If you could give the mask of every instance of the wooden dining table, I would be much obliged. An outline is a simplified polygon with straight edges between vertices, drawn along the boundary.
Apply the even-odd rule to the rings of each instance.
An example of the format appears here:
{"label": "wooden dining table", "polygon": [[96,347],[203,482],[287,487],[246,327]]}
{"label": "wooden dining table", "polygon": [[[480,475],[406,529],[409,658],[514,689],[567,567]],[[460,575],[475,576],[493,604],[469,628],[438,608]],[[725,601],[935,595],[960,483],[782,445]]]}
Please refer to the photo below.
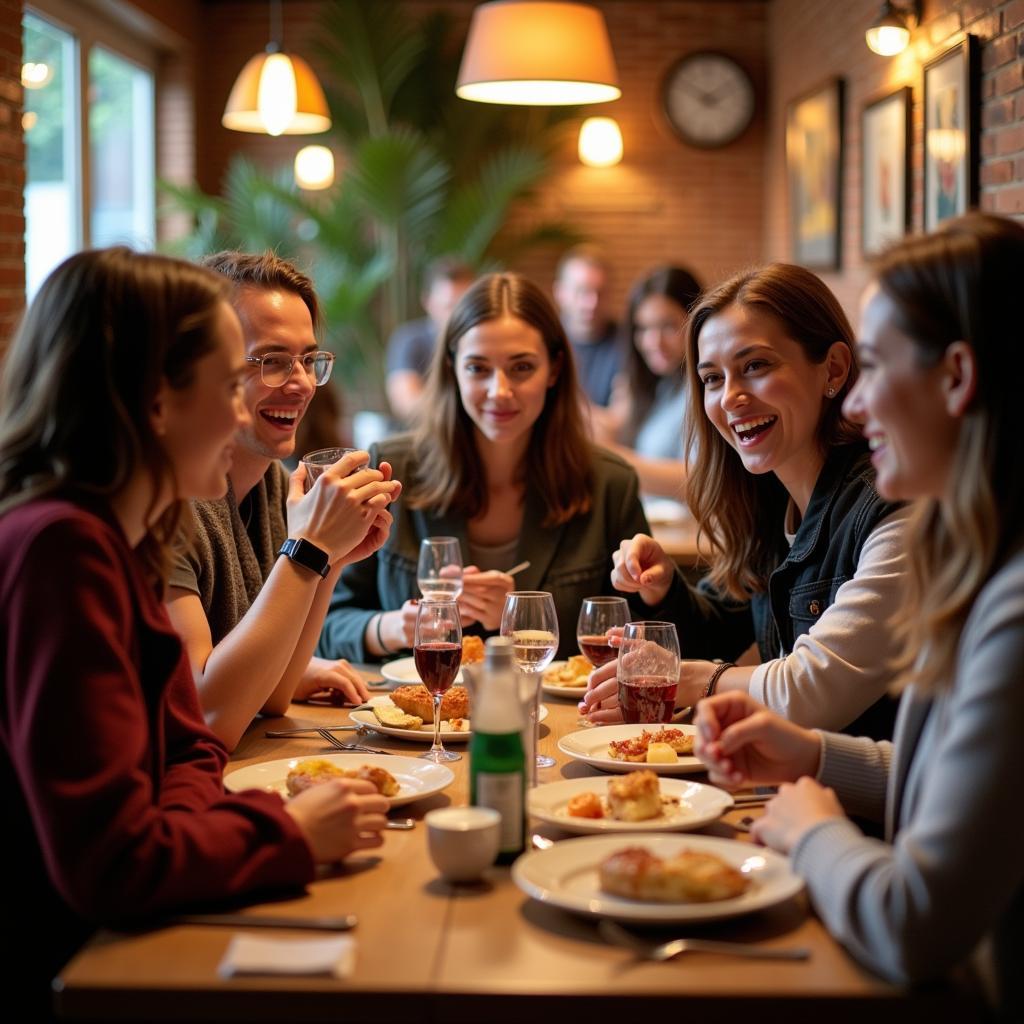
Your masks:
{"label": "wooden dining table", "polygon": [[[468,748],[461,742],[462,759],[451,764],[455,781],[444,792],[392,811],[392,815],[417,819],[411,831],[386,831],[383,847],[369,855],[356,855],[300,892],[246,907],[244,912],[293,915],[356,914],[356,966],[351,976],[221,976],[217,971],[232,937],[245,928],[199,925],[152,926],[129,933],[101,931],[65,968],[55,982],[57,1013],[66,1019],[105,1021],[244,1021],[447,1022],[590,1024],[599,1021],[813,1021],[817,1024],[980,1019],[977,997],[950,984],[908,991],[878,979],[860,966],[830,937],[802,894],[753,915],[700,926],[639,929],[653,939],[685,934],[777,947],[808,946],[811,958],[797,962],[759,961],[696,952],[662,963],[643,961],[599,936],[596,918],[574,914],[529,898],[514,885],[507,867],[492,867],[480,884],[456,885],[443,881],[429,858],[423,815],[433,808],[468,803]],[[254,721],[237,750],[227,771],[275,759],[315,756],[326,749],[320,737],[269,739],[266,730],[342,723],[348,712],[339,708],[294,704],[287,717]],[[549,714],[541,729],[540,750],[556,757],[558,766],[540,771],[540,783],[602,774],[560,753],[558,739],[580,727],[574,702],[545,696]],[[750,841],[741,819],[756,812],[742,806],[701,831],[705,834]],[[423,746],[372,733],[366,742],[397,754],[417,755]],[[274,929],[253,934],[298,939],[325,934]],[[569,837],[552,825],[534,830],[558,841]]]}

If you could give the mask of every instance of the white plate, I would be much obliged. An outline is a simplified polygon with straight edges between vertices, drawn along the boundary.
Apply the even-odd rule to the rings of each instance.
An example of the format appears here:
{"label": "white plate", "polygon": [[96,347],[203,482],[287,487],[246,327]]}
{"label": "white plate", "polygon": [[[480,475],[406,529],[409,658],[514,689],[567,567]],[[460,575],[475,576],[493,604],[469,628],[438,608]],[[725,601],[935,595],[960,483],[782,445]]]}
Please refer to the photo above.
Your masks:
{"label": "white plate", "polygon": [[[580,793],[593,792],[604,798],[610,780],[600,777],[589,777],[545,784],[529,790],[529,812],[542,821],[554,824],[563,830],[577,833],[690,831],[715,820],[733,805],[733,798],[722,789],[694,782],[668,778],[660,780],[660,789],[663,796],[678,798],[679,803],[666,805],[660,817],[632,823],[611,818],[592,819],[569,816],[566,808],[570,799]],[[635,769],[642,769],[644,765],[636,764]]]}
{"label": "white plate", "polygon": [[[415,742],[432,743],[434,736],[434,723],[424,723],[418,730],[406,729],[383,725],[377,719],[372,710],[350,711],[349,718],[355,723],[366,726],[382,734]],[[442,719],[440,734],[440,738],[443,743],[466,741],[472,737],[471,729],[466,731],[452,731],[446,727],[446,720]],[[376,695],[367,702],[373,706],[395,706],[388,695]],[[540,722],[547,717],[548,709],[541,704],[539,715]]]}
{"label": "white plate", "polygon": [[[581,700],[586,691],[586,677],[584,677],[583,685],[574,687],[552,683],[548,683],[542,680],[541,686],[544,693],[548,695],[572,699],[577,701]],[[566,663],[565,661],[553,661],[548,668],[562,668]]]}
{"label": "white plate", "polygon": [[417,758],[394,755],[379,755],[354,752],[350,753],[329,753],[257,763],[228,772],[224,777],[225,788],[232,792],[255,788],[278,793],[287,798],[286,776],[302,760],[323,759],[342,769],[356,769],[364,764],[384,768],[394,776],[400,787],[399,794],[388,799],[391,807],[397,807],[437,793],[448,787],[454,780],[454,775],[448,767]]}
{"label": "white plate", "polygon": [[[407,656],[381,665],[379,669],[381,675],[387,680],[396,684],[414,684],[422,681],[416,669],[414,656]],[[457,684],[462,682],[461,669],[454,679]]]}
{"label": "white plate", "polygon": [[[620,834],[582,837],[557,842],[552,848],[525,853],[513,865],[512,878],[521,890],[537,900],[574,912],[630,922],[657,923],[708,921],[737,916],[767,908],[790,898],[801,891],[804,882],[793,873],[787,859],[767,849],[739,841],[698,835],[679,836],[640,834]],[[656,855],[667,858],[687,849],[716,855],[751,876],[753,883],[745,893],[733,899],[702,903],[662,903],[631,900],[607,894],[599,889],[598,866],[606,857],[631,845],[643,846]]]}
{"label": "white plate", "polygon": [[[612,741],[617,741],[639,735],[644,729],[657,730],[659,725],[625,724],[610,726],[594,727],[573,732],[564,736],[558,744],[560,750],[574,759],[606,771],[619,772],[628,772],[643,768],[649,769],[660,775],[681,775],[704,771],[704,766],[697,757],[679,755],[678,762],[667,764],[628,762],[611,758],[608,753],[608,744]],[[675,728],[692,735],[697,730],[691,725],[676,725],[668,722],[664,728]]]}

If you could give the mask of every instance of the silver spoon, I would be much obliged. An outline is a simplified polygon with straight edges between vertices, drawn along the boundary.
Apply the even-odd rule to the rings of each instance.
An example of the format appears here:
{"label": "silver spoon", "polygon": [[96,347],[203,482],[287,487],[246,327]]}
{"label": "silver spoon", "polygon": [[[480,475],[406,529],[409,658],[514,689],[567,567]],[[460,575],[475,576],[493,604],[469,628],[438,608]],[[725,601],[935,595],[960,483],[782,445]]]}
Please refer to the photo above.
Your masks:
{"label": "silver spoon", "polygon": [[754,959],[791,960],[804,960],[810,958],[810,951],[805,948],[778,949],[755,945],[716,940],[679,938],[660,943],[650,943],[636,936],[612,920],[602,919],[598,926],[599,933],[608,941],[632,950],[639,958],[656,961],[666,961],[684,952],[699,952],[739,956]]}

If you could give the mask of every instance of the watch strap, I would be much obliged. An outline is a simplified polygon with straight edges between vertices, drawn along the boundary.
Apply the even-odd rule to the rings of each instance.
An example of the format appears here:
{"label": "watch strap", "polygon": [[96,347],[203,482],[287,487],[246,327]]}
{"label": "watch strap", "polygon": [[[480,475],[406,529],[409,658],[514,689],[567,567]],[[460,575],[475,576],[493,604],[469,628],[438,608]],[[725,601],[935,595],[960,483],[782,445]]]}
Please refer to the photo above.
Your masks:
{"label": "watch strap", "polygon": [[278,552],[278,556],[283,555],[293,562],[317,574],[322,578],[326,578],[330,570],[329,557],[327,553],[307,540],[300,538],[289,538],[283,542]]}

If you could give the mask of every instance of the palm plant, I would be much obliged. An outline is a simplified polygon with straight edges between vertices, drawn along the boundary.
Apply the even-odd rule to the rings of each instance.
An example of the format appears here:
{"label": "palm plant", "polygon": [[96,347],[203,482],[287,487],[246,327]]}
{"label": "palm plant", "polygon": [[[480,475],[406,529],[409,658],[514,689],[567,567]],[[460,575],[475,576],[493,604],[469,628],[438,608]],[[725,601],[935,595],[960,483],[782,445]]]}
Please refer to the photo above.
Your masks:
{"label": "palm plant", "polygon": [[481,269],[501,265],[535,244],[570,244],[580,236],[564,223],[544,223],[516,236],[504,230],[514,204],[527,198],[547,171],[564,122],[575,111],[497,107],[460,101],[453,94],[461,40],[454,40],[449,18],[437,12],[415,21],[393,0],[328,0],[321,11],[317,39],[333,121],[332,135],[345,155],[340,183],[316,196],[298,191],[287,168],[269,174],[240,157],[232,162],[219,198],[192,188],[163,185],[173,207],[193,215],[194,231],[176,247],[190,257],[228,246],[252,249],[271,248],[312,268],[328,322],[327,342],[341,358],[347,387],[359,391],[359,403],[380,404],[384,342],[396,324],[416,314],[420,280],[427,262],[440,255],[456,256]]}

